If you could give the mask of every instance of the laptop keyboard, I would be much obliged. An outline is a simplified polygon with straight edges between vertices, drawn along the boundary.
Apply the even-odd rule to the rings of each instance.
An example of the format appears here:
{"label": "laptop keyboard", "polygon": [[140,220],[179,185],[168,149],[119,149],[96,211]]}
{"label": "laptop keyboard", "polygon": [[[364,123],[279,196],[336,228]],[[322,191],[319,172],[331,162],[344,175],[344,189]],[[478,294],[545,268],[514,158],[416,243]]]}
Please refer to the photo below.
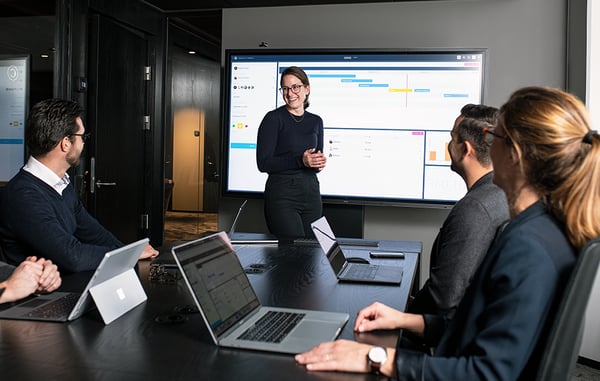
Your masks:
{"label": "laptop keyboard", "polygon": [[276,343],[281,342],[285,337],[298,323],[306,314],[300,313],[295,313],[279,311],[269,311],[251,327],[250,327],[242,334],[237,338],[243,340]]}
{"label": "laptop keyboard", "polygon": [[56,318],[67,317],[73,309],[75,305],[78,300],[80,295],[76,293],[72,293],[53,301],[36,308],[25,315],[25,316],[29,317],[38,318]]}
{"label": "laptop keyboard", "polygon": [[345,277],[356,279],[374,279],[378,267],[374,265],[361,265],[356,266],[351,264],[346,272]]}

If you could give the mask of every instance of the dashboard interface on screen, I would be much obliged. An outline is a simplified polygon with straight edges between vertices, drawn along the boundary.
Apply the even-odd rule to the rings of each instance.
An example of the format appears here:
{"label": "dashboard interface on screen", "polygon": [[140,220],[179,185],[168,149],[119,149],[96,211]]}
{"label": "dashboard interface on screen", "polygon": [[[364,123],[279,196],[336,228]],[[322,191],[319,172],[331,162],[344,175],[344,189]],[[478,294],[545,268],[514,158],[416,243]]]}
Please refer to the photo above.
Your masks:
{"label": "dashboard interface on screen", "polygon": [[285,104],[279,90],[281,72],[290,66],[300,66],[310,79],[310,106],[307,111],[320,115],[324,123],[324,153],[327,157],[327,166],[318,175],[323,198],[353,203],[399,202],[441,204],[453,203],[464,195],[466,188],[461,178],[451,170],[448,144],[453,123],[465,104],[482,102],[484,87],[486,50],[384,52],[256,51],[226,51],[224,119],[226,134],[224,188],[225,193],[263,193],[267,174],[258,172],[256,161],[256,142],[259,125],[267,112]]}
{"label": "dashboard interface on screen", "polygon": [[29,56],[20,57],[0,55],[0,182],[7,182],[17,173],[22,166],[25,158],[24,129],[28,103],[29,77]]}

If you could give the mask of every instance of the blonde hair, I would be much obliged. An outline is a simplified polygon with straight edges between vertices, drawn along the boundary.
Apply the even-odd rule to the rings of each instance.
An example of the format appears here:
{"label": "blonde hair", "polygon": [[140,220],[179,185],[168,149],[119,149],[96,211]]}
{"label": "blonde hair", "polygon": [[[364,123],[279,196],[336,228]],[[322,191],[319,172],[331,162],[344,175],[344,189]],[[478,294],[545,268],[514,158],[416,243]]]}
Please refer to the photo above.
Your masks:
{"label": "blonde hair", "polygon": [[527,87],[516,91],[500,109],[499,126],[503,128],[521,160],[521,165],[530,185],[543,195],[547,205],[555,216],[564,223],[567,236],[571,243],[579,249],[590,239],[600,236],[600,138],[597,132],[592,130],[588,113],[582,102],[573,95],[557,89],[541,87]]}

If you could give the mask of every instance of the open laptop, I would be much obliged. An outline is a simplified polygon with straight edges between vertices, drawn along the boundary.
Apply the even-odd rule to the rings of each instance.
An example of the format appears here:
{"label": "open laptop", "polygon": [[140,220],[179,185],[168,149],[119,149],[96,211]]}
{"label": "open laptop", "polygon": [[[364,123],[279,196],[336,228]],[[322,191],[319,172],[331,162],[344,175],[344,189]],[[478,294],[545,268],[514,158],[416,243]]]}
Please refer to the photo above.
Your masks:
{"label": "open laptop", "polygon": [[244,200],[240,206],[236,215],[233,221],[229,231],[228,234],[229,239],[233,239],[232,238],[235,233],[236,228],[241,215],[244,208],[248,201],[249,200]]}
{"label": "open laptop", "polygon": [[403,268],[399,266],[376,265],[368,263],[362,263],[350,262],[336,239],[327,219],[324,216],[311,223],[311,227],[333,270],[337,277],[341,281],[392,284],[400,284],[402,280]]}
{"label": "open laptop", "polygon": [[[172,248],[172,253],[175,260],[215,344],[220,346],[286,353],[301,353],[324,341],[329,341],[336,338],[350,317],[345,313],[327,312],[262,306],[225,232],[219,232]],[[284,327],[278,329],[276,322],[266,321],[273,316],[284,323]],[[260,338],[261,334],[272,334],[276,337]]]}
{"label": "open laptop", "polygon": [[240,206],[228,233],[228,237],[233,244],[268,244],[277,243],[277,237],[267,233],[236,233],[236,229],[244,208],[249,200],[244,200]]}
{"label": "open laptop", "polygon": [[22,320],[34,320],[58,322],[71,321],[78,318],[95,304],[105,324],[108,324],[147,299],[138,276],[134,269],[139,257],[149,241],[147,237],[138,241],[106,253],[82,293],[55,292],[48,294],[36,295],[18,302],[10,303],[9,307],[0,311],[0,318]]}

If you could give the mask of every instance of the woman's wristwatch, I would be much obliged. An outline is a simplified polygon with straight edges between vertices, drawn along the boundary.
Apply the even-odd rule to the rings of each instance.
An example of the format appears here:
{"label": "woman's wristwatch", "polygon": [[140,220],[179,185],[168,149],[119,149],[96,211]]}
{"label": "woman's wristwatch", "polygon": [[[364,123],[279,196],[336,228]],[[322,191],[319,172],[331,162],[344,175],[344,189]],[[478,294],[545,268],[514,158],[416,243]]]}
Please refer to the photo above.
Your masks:
{"label": "woman's wristwatch", "polygon": [[376,347],[372,347],[368,353],[367,358],[368,364],[372,373],[379,374],[380,372],[380,368],[387,359],[388,357],[386,348],[378,346],[374,346]]}

